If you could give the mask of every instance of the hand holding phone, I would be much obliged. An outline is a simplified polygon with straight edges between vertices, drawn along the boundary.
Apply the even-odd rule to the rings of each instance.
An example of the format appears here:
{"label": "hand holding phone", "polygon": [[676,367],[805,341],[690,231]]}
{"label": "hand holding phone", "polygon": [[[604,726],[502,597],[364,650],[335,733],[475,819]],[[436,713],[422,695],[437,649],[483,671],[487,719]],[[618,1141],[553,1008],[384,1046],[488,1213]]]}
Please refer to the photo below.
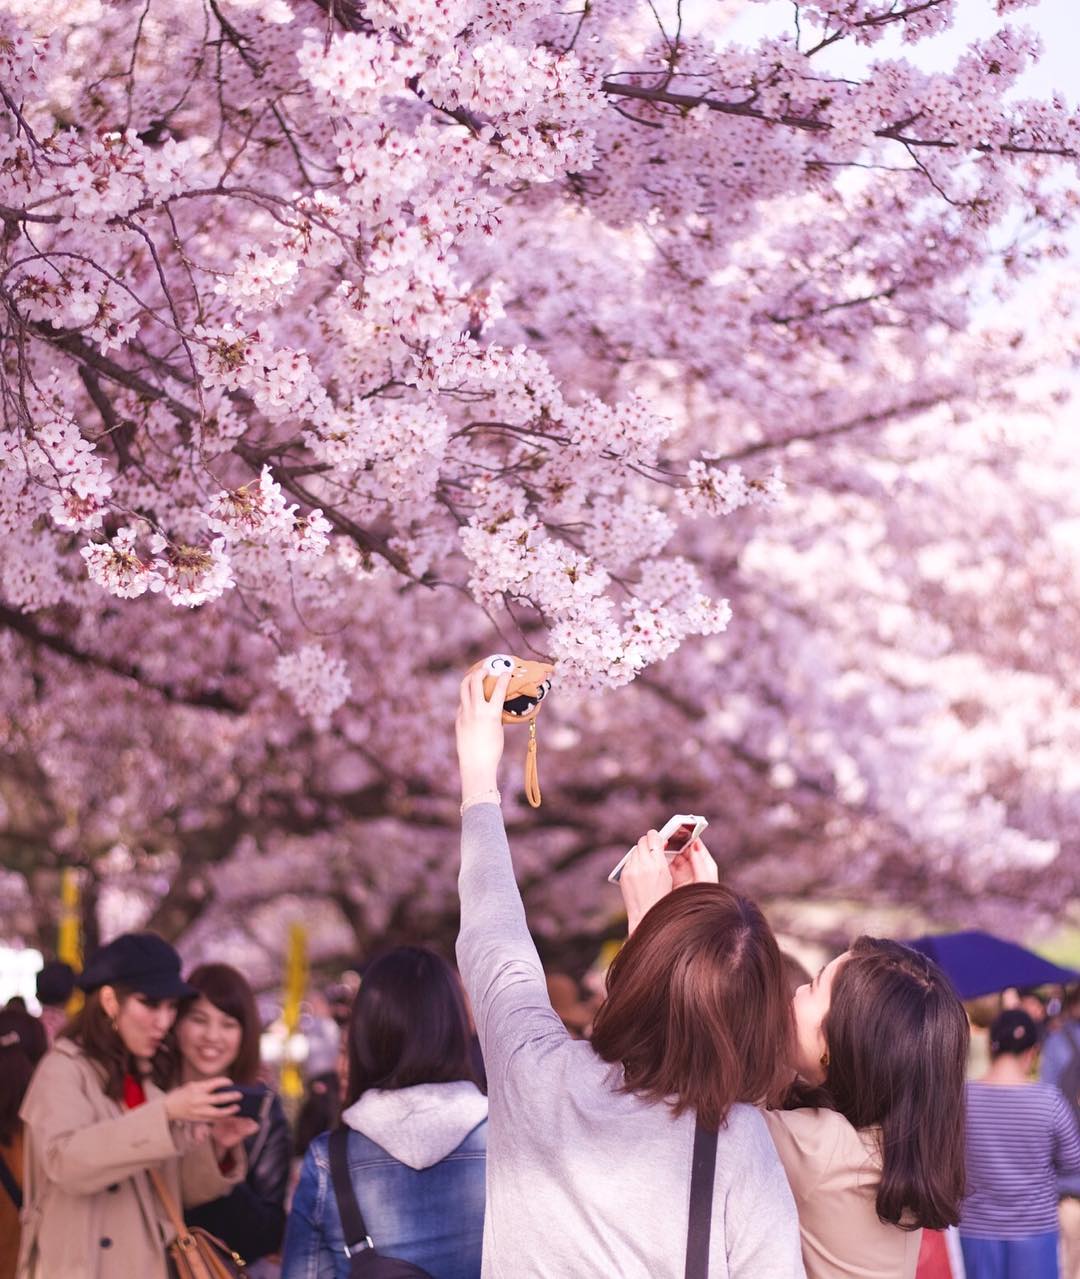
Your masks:
{"label": "hand holding phone", "polygon": [[[265,1102],[268,1096],[268,1089],[263,1084],[249,1085],[230,1084],[214,1090],[229,1098],[228,1102],[223,1100],[220,1104],[224,1109],[229,1109],[235,1117],[257,1120],[261,1119]],[[231,1109],[235,1104],[236,1110]]]}
{"label": "hand holding phone", "polygon": [[[708,823],[704,817],[696,815],[676,814],[667,821],[659,832],[663,845],[665,855],[669,862],[688,847],[694,840],[700,838]],[[609,882],[618,883],[625,865],[634,849],[630,849],[620,860],[607,877]]]}

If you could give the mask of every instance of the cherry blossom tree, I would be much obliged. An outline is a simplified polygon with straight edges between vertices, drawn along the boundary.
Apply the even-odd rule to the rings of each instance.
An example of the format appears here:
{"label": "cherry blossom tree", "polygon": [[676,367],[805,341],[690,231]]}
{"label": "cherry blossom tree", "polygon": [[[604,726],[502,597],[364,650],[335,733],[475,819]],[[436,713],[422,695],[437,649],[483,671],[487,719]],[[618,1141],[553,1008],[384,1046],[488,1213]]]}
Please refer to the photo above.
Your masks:
{"label": "cherry blossom tree", "polygon": [[[543,810],[507,805],[534,921],[541,937],[589,946],[618,924],[598,870],[674,807],[708,813],[716,849],[748,888],[777,899],[808,893],[906,899],[947,920],[977,909],[990,920],[1056,913],[1076,864],[1076,664],[1065,643],[1075,596],[1075,487],[1053,423],[1064,420],[1052,368],[1071,342],[1069,302],[1043,293],[1031,324],[1007,302],[1066,256],[1080,122],[1065,100],[1025,101],[1014,90],[1039,41],[1007,18],[1027,0],[996,0],[1002,26],[944,73],[919,70],[917,50],[953,22],[956,0],[764,0],[791,15],[787,33],[746,48],[725,39],[722,19],[626,0],[559,8],[526,0],[203,0],[0,0],[0,382],[5,428],[0,456],[3,841],[16,930],[49,928],[40,906],[59,864],[83,865],[92,909],[207,946],[270,947],[288,910],[318,918],[325,952],[452,928],[454,797],[448,726],[459,673],[486,650],[541,654],[557,663],[557,697],[542,720]],[[838,68],[848,46],[868,51],[858,77]]]}

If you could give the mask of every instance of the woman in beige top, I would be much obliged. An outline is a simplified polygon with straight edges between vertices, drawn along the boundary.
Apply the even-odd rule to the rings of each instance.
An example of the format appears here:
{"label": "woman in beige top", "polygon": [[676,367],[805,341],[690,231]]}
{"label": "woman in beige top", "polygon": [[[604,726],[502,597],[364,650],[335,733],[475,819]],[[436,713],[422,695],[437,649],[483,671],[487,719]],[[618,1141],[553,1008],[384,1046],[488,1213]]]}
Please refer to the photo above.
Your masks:
{"label": "woman in beige top", "polygon": [[[939,1229],[957,1223],[964,1186],[964,1081],[969,1032],[965,1012],[942,971],[928,958],[893,941],[861,937],[793,995],[796,1041],[795,1078],[785,1109],[763,1112],[796,1199],[807,1279],[914,1279],[923,1227]],[[640,840],[620,879],[631,932],[648,908],[674,887],[719,879],[715,863],[699,840],[669,866],[655,830]]]}

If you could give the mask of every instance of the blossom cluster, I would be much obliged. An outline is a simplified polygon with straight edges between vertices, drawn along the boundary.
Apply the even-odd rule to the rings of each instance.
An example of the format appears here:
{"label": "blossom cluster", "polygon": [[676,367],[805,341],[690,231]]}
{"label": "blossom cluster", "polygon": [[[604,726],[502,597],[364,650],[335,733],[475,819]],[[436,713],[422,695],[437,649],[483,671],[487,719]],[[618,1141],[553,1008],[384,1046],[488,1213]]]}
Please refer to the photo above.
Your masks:
{"label": "blossom cluster", "polygon": [[745,506],[774,506],[781,500],[785,491],[785,485],[778,466],[764,477],[748,479],[739,465],[720,466],[706,458],[692,459],[688,466],[685,489],[681,493],[682,505],[687,512],[694,515],[726,516]]}
{"label": "blossom cluster", "polygon": [[220,492],[211,500],[206,516],[208,527],[229,542],[248,540],[281,546],[286,560],[292,561],[318,558],[327,550],[332,527],[318,508],[299,518],[296,504],[287,505],[280,486],[273,478],[269,466],[264,466],[258,481]]}
{"label": "blossom cluster", "polygon": [[125,525],[108,541],[89,543],[81,552],[90,578],[110,593],[121,598],[136,598],[148,591],[163,594],[173,605],[193,607],[213,601],[235,585],[224,538],[217,538],[206,544],[171,543],[158,533],[150,537],[149,548],[154,558],[148,561],[141,559],[136,547],[137,530]]}
{"label": "blossom cluster", "polygon": [[66,390],[56,377],[43,382],[34,399],[35,414],[30,431],[23,436],[12,434],[3,441],[0,464],[12,476],[39,487],[42,495],[48,494],[48,513],[57,528],[71,531],[99,529],[111,498],[113,478],[94,442],[83,434],[67,399]]}
{"label": "blossom cluster", "polygon": [[295,652],[281,655],[274,664],[271,677],[276,686],[290,695],[299,710],[310,717],[317,728],[326,728],[332,715],[346,702],[353,690],[344,660],[328,655],[319,643],[306,644]]}

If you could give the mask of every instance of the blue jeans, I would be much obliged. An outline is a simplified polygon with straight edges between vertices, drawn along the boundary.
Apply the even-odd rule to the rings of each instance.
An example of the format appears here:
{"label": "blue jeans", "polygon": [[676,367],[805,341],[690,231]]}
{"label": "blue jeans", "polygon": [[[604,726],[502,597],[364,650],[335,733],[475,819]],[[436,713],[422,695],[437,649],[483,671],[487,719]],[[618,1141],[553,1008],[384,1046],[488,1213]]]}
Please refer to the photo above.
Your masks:
{"label": "blue jeans", "polygon": [[961,1235],[960,1239],[967,1279],[1059,1279],[1058,1256],[1058,1231],[1014,1240],[994,1240]]}

